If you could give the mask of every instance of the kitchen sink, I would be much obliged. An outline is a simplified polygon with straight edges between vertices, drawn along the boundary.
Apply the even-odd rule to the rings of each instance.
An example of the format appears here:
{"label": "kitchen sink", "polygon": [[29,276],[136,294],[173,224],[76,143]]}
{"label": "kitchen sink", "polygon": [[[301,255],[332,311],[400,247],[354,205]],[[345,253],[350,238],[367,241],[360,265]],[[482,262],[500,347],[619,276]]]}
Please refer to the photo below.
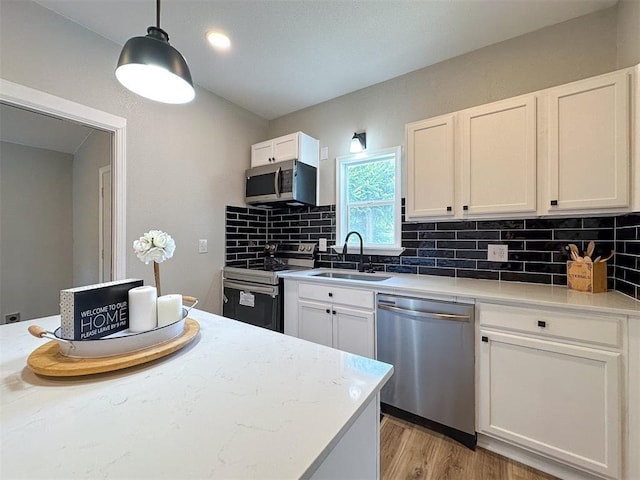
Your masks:
{"label": "kitchen sink", "polygon": [[314,274],[312,276],[320,277],[325,278],[331,278],[351,280],[364,281],[383,281],[388,279],[392,277],[386,276],[379,276],[375,274],[363,274],[340,272],[324,272],[320,273]]}

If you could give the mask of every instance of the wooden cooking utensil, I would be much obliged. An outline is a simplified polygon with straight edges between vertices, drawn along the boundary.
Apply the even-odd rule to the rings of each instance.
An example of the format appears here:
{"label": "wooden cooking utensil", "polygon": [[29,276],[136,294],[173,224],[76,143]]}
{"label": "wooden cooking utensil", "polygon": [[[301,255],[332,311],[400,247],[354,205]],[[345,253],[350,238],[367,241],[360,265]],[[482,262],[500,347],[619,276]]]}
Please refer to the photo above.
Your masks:
{"label": "wooden cooking utensil", "polygon": [[599,256],[594,260],[593,259],[593,263],[598,263],[599,261],[599,260],[603,257]]}
{"label": "wooden cooking utensil", "polygon": [[615,251],[613,250],[612,250],[610,255],[605,258],[601,259],[600,262],[603,263],[610,259],[615,255]]}
{"label": "wooden cooking utensil", "polygon": [[590,241],[587,248],[585,256],[591,257],[595,249],[595,243],[594,241]]}
{"label": "wooden cooking utensil", "polygon": [[572,258],[577,262],[582,262],[583,260],[579,253],[579,250],[576,244],[569,244],[570,250],[571,248]]}

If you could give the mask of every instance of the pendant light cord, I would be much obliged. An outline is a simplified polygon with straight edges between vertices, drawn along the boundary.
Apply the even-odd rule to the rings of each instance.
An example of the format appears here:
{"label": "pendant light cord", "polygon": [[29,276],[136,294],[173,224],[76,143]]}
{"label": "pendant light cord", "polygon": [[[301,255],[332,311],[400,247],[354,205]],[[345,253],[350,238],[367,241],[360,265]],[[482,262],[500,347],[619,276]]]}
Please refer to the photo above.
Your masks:
{"label": "pendant light cord", "polygon": [[160,29],[160,0],[156,0],[157,12],[157,16],[156,14],[157,20],[157,28]]}

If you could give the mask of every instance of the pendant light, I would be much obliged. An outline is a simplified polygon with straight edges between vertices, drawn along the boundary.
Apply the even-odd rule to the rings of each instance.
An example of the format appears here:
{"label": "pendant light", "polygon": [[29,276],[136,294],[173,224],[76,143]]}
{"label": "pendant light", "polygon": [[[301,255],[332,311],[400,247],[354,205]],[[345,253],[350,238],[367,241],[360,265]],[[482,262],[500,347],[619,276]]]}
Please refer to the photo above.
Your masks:
{"label": "pendant light", "polygon": [[121,52],[115,74],[119,82],[128,89],[137,94],[149,99],[163,103],[178,104],[190,102],[195,96],[191,75],[184,57],[173,47],[169,43],[169,35],[160,28],[160,0],[156,0],[156,26],[148,27],[146,36],[133,37],[127,41]]}

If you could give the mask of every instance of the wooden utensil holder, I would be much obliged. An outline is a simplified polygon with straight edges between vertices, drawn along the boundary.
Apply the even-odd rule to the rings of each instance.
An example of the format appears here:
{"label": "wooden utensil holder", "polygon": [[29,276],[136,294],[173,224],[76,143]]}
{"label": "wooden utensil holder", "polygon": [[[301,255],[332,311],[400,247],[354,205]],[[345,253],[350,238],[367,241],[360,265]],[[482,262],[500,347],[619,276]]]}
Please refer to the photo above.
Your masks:
{"label": "wooden utensil holder", "polygon": [[602,262],[592,263],[571,261],[567,261],[567,285],[569,289],[577,291],[595,293],[607,292],[607,262]]}

